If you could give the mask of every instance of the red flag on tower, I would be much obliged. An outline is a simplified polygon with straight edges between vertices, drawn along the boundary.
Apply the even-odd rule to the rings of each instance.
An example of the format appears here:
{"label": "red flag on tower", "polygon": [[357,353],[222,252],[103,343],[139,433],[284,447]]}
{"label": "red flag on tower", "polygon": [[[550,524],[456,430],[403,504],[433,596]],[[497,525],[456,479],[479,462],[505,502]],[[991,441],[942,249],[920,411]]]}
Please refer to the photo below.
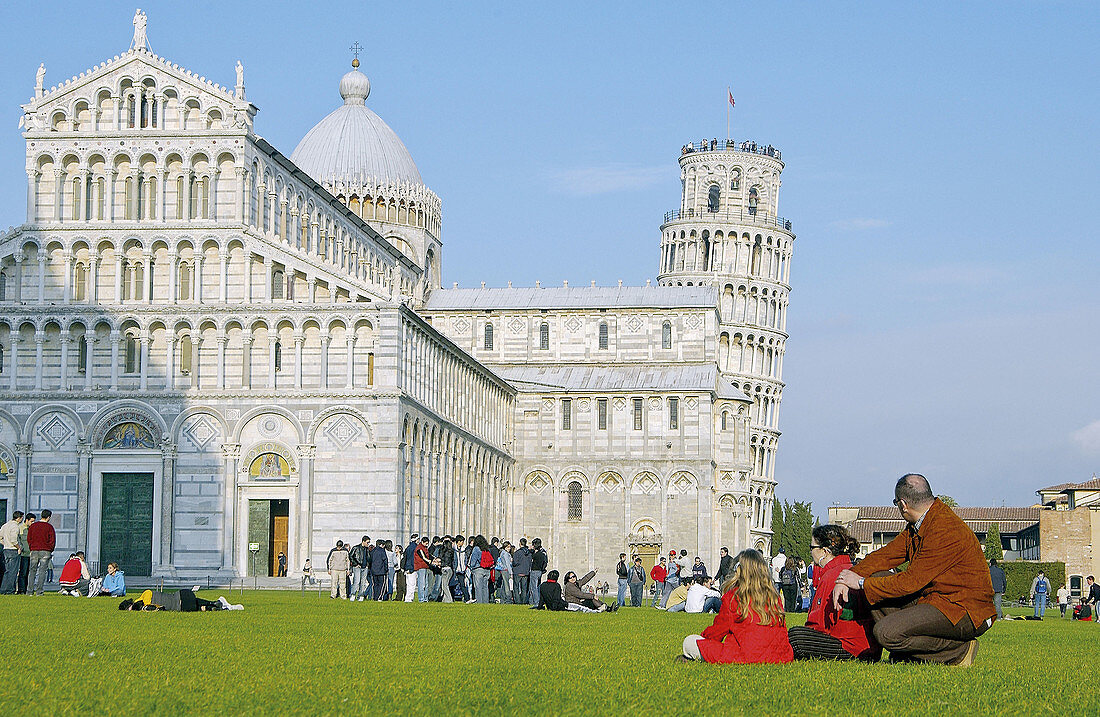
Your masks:
{"label": "red flag on tower", "polygon": [[728,100],[731,107],[735,106],[735,102],[734,97],[732,94],[732,92],[729,87],[727,88],[728,94]]}

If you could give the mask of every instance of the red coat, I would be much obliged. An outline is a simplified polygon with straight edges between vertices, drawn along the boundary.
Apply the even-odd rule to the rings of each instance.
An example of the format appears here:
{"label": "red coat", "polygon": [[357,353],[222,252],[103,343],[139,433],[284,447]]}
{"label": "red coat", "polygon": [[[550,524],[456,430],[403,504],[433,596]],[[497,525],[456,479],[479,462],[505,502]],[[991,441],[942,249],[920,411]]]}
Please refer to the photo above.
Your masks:
{"label": "red coat", "polygon": [[659,564],[655,564],[651,570],[650,577],[656,582],[664,583],[667,577],[667,570]]}
{"label": "red coat", "polygon": [[873,622],[862,591],[850,591],[849,599],[855,608],[856,620],[842,620],[832,601],[832,592],[840,572],[851,567],[852,563],[848,555],[835,556],[825,567],[814,569],[813,580],[815,595],[806,622],[806,626],[839,639],[847,652],[862,659],[876,661],[881,657],[881,648],[873,638]]}
{"label": "red coat", "polygon": [[55,531],[52,525],[44,520],[39,520],[29,526],[27,536],[28,546],[31,551],[47,551],[51,552],[55,550],[56,540]]}
{"label": "red coat", "polygon": [[723,596],[720,610],[711,626],[704,631],[698,646],[704,660],[711,663],[787,663],[793,661],[793,653],[782,614],[769,625],[760,625],[758,619],[741,620],[735,588]]}

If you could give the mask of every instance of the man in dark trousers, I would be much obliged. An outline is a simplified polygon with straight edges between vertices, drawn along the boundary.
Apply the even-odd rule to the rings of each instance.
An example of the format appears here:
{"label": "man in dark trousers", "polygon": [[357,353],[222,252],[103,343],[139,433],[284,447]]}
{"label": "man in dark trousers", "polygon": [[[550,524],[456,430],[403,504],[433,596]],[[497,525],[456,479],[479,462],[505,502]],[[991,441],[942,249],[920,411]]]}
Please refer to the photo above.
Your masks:
{"label": "man in dark trousers", "polygon": [[528,589],[531,566],[531,552],[527,546],[527,538],[520,538],[519,546],[512,556],[513,564],[513,594],[515,604],[522,604],[528,601]]}
{"label": "man in dark trousers", "polygon": [[620,553],[618,562],[615,569],[617,578],[617,590],[616,607],[622,607],[625,603],[626,596],[629,588],[628,577],[628,570],[625,553]]}
{"label": "man in dark trousers", "polygon": [[1002,604],[1002,597],[1007,588],[1007,578],[1005,572],[998,564],[996,559],[990,559],[989,563],[990,569],[990,575],[994,597],[994,603],[997,615],[997,619],[1003,619]]}
{"label": "man in dark trousers", "polygon": [[548,555],[542,546],[541,538],[537,537],[532,540],[532,562],[529,583],[530,603],[535,606],[539,604],[540,595],[539,588],[542,576],[548,565]]}
{"label": "man in dark trousers", "polygon": [[1089,587],[1087,595],[1082,603],[1089,605],[1092,613],[1092,618],[1094,622],[1100,622],[1097,615],[1097,609],[1100,604],[1100,586],[1096,582],[1094,576],[1090,575],[1086,579]]}
{"label": "man in dark trousers", "polygon": [[720,564],[717,572],[715,578],[720,589],[721,584],[732,572],[732,559],[727,548],[723,546],[720,550]]}
{"label": "man in dark trousers", "polygon": [[[918,474],[906,474],[896,482],[894,504],[908,524],[896,538],[848,570],[839,574],[832,598],[837,609],[847,600],[849,590],[862,589],[873,610],[875,639],[890,652],[892,661],[932,662],[965,666],[972,665],[977,649],[977,638],[990,628],[996,616],[990,575],[983,551],[973,531],[946,505],[933,495],[926,478]],[[906,561],[909,566],[898,574],[892,570]]]}
{"label": "man in dark trousers", "polygon": [[386,593],[386,586],[389,570],[389,563],[387,553],[385,549],[385,540],[379,539],[374,549],[370,551],[367,558],[371,590],[370,594],[375,601],[385,600],[389,597]]}

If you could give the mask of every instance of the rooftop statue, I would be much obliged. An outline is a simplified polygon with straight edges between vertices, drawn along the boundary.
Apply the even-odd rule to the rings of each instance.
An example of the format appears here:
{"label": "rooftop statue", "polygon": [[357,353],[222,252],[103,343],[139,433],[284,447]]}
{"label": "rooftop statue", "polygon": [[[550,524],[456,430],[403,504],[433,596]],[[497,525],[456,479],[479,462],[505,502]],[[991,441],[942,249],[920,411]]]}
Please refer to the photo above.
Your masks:
{"label": "rooftop statue", "polygon": [[137,8],[133,21],[134,29],[134,34],[131,46],[132,50],[147,50],[147,36],[146,32],[147,22],[147,15]]}

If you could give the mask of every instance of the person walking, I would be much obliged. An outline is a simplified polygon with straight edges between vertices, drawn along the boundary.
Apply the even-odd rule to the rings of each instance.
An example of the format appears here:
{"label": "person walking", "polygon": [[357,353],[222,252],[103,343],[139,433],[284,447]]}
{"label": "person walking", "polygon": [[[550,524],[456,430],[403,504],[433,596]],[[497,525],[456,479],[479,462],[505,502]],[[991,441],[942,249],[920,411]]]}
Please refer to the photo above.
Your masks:
{"label": "person walking", "polygon": [[360,544],[351,547],[349,551],[349,561],[351,573],[351,584],[350,599],[354,601],[363,601],[363,595],[367,593],[370,577],[368,561],[369,557],[368,547],[370,543],[369,536],[363,535]]}
{"label": "person walking", "polygon": [[453,569],[453,579],[455,583],[455,598],[461,602],[465,603],[469,598],[469,594],[467,578],[469,570],[468,567],[468,554],[466,550],[465,538],[462,534],[455,536],[452,565]]}
{"label": "person walking", "polygon": [[1007,588],[1007,578],[1003,569],[998,564],[996,559],[990,559],[989,563],[990,567],[990,574],[994,595],[994,604],[996,611],[997,619],[1003,619],[1002,602],[1003,595]]}
{"label": "person walking", "polygon": [[509,541],[504,541],[496,562],[495,568],[500,585],[498,592],[498,598],[501,604],[510,604],[513,602],[512,597],[512,587],[511,583],[513,566],[512,555],[512,547]]}
{"label": "person walking", "polygon": [[419,537],[418,533],[413,533],[410,537],[410,541],[404,550],[401,568],[405,578],[405,587],[404,602],[408,603],[413,602],[415,593],[416,578],[415,565],[415,552],[419,543]]}
{"label": "person walking", "polygon": [[278,571],[278,577],[287,577],[287,557],[284,552],[280,551],[277,557]]}
{"label": "person walking", "polygon": [[1052,592],[1049,580],[1045,577],[1044,573],[1041,569],[1031,585],[1030,594],[1034,604],[1034,617],[1042,620],[1045,614],[1045,610],[1050,593]]}
{"label": "person walking", "polygon": [[654,565],[650,572],[650,576],[653,581],[653,607],[658,608],[664,593],[664,586],[667,575],[666,560],[664,556],[661,556],[658,563]]}
{"label": "person walking", "polygon": [[523,604],[527,602],[529,581],[531,568],[531,552],[527,546],[527,538],[519,538],[519,546],[512,555],[513,571],[513,601],[517,604]]}
{"label": "person walking", "polygon": [[349,553],[346,549],[342,540],[338,540],[335,547],[328,555],[326,568],[331,578],[330,598],[337,599],[342,597],[351,599],[346,590],[346,583],[350,567]]}
{"label": "person walking", "polygon": [[793,558],[787,558],[780,572],[781,595],[784,601],[784,608],[786,612],[791,613],[796,612],[798,608],[797,603],[798,587],[797,583],[798,579],[797,561]]}
{"label": "person walking", "polygon": [[542,576],[548,565],[548,555],[542,546],[541,538],[537,537],[532,540],[531,545],[533,549],[533,553],[531,559],[531,570],[529,578],[529,601],[531,605],[537,607],[540,603],[540,595],[539,588]]}
{"label": "person walking", "polygon": [[787,558],[783,548],[780,548],[777,554],[772,558],[770,566],[772,579],[778,592],[782,595],[782,585],[780,576],[780,572],[786,564]]}
{"label": "person walking", "polygon": [[621,607],[625,604],[625,600],[629,587],[628,575],[629,571],[627,566],[625,553],[619,553],[619,561],[616,566],[617,585],[618,587],[617,591],[616,606]]}
{"label": "person walking", "polygon": [[56,533],[50,522],[52,517],[52,511],[44,508],[41,512],[41,519],[29,526],[27,536],[28,546],[31,552],[29,569],[30,583],[28,587],[28,593],[43,595],[48,572],[52,572],[52,554],[56,545]]}
{"label": "person walking", "polygon": [[1069,600],[1070,592],[1067,586],[1063,584],[1057,591],[1058,606],[1060,611],[1061,618],[1065,618]]}
{"label": "person walking", "polygon": [[16,587],[20,563],[19,535],[23,522],[24,513],[20,511],[14,511],[11,519],[0,526],[0,544],[3,550],[4,570],[2,583],[0,583],[0,594],[14,594]]}
{"label": "person walking", "polygon": [[646,572],[640,557],[635,557],[633,563],[629,569],[627,580],[631,597],[631,603],[632,607],[642,607],[642,598],[646,577]]}

